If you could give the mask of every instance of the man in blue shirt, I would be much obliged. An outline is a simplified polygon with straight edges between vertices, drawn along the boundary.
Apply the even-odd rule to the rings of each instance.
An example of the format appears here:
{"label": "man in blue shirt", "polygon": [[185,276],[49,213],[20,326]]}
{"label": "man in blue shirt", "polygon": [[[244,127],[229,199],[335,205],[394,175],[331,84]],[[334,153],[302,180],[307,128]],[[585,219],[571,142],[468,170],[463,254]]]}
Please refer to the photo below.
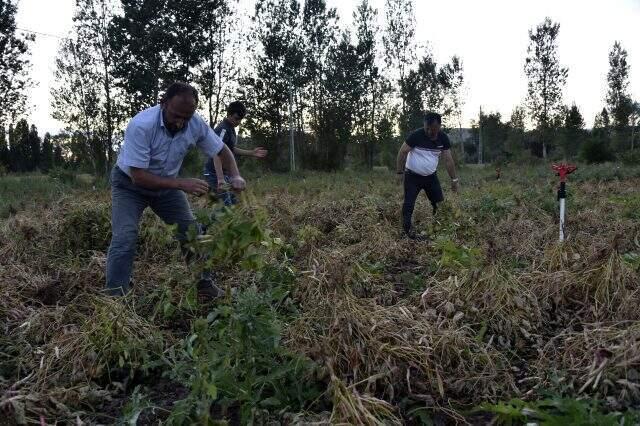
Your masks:
{"label": "man in blue shirt", "polygon": [[[164,94],[159,105],[144,110],[131,119],[125,132],[124,142],[111,175],[112,199],[112,238],[107,257],[106,285],[108,294],[119,295],[127,293],[129,289],[138,235],[139,222],[144,210],[149,206],[166,224],[178,224],[178,240],[184,242],[189,227],[193,225],[199,228],[194,217],[185,194],[203,195],[209,191],[209,185],[203,180],[177,177],[184,158],[190,148],[196,146],[208,157],[217,160],[219,169],[221,161],[230,176],[230,184],[235,191],[242,191],[245,187],[245,181],[240,175],[232,153],[199,115],[195,114],[198,102],[198,93],[191,85],[177,82],[171,85]],[[203,299],[214,299],[223,293],[205,273],[198,284],[198,296]]]}
{"label": "man in blue shirt", "polygon": [[[242,102],[234,101],[229,104],[227,108],[227,116],[215,127],[214,131],[222,140],[232,152],[235,155],[246,156],[261,159],[265,157],[269,153],[263,147],[257,147],[252,150],[242,149],[237,146],[237,137],[236,128],[239,126],[246,115],[246,107]],[[204,168],[204,176],[212,189],[229,182],[230,178],[226,172],[222,176],[218,176],[215,170],[213,160],[207,159]],[[237,200],[233,192],[224,191],[217,194],[222,200],[225,206],[230,206],[236,204]]]}

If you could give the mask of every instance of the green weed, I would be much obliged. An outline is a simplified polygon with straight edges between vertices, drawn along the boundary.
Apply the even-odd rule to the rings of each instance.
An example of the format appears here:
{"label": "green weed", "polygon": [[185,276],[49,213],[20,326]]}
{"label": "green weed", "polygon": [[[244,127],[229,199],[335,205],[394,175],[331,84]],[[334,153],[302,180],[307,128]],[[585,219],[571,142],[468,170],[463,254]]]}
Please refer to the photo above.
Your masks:
{"label": "green weed", "polygon": [[543,426],[563,426],[567,425],[584,426],[615,426],[636,424],[640,419],[639,413],[633,412],[622,413],[618,412],[606,413],[601,403],[597,401],[578,400],[569,398],[554,397],[540,401],[532,402],[526,402],[519,399],[514,399],[508,402],[503,402],[496,404],[482,404],[477,411],[492,413],[495,417],[495,422],[499,425],[514,425],[537,424]]}
{"label": "green weed", "polygon": [[287,350],[281,343],[281,324],[273,305],[274,300],[270,294],[252,287],[240,293],[235,304],[221,306],[210,313],[207,318],[194,321],[192,334],[184,340],[184,358],[175,365],[173,375],[191,389],[188,398],[178,402],[167,423],[174,425],[191,424],[195,421],[207,425],[211,420],[211,404],[215,402],[222,407],[227,408],[238,404],[243,425],[253,420],[257,409],[273,411],[286,410],[299,411],[320,395],[320,390],[313,383],[311,378],[315,371],[315,366],[308,360]]}
{"label": "green weed", "polygon": [[252,216],[238,208],[225,208],[217,211],[211,217],[200,217],[201,223],[207,227],[207,234],[198,236],[195,229],[191,229],[189,237],[191,249],[205,259],[202,266],[208,269],[240,266],[242,268],[248,270],[258,270],[263,266],[265,254],[272,248],[282,243],[279,239],[270,238],[263,226],[264,216],[260,214]]}
{"label": "green weed", "polygon": [[622,196],[614,196],[609,199],[614,203],[623,206],[623,217],[631,219],[640,220],[640,195],[634,195]]}
{"label": "green weed", "polygon": [[481,250],[477,248],[456,245],[452,240],[445,238],[441,238],[436,242],[436,246],[442,253],[439,262],[440,266],[452,268],[470,268],[478,265],[481,258]]}
{"label": "green weed", "polygon": [[623,255],[622,254],[622,259],[634,269],[638,271],[640,271],[640,254],[639,254],[635,252],[630,252]]}

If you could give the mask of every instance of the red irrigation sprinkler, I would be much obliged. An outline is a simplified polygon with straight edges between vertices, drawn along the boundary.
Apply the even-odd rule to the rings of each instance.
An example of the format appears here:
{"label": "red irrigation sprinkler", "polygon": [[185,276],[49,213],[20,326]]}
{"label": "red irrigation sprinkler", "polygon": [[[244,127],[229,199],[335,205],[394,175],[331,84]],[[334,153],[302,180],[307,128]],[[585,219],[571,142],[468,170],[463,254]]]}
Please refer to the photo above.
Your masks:
{"label": "red irrigation sprinkler", "polygon": [[566,164],[554,164],[552,168],[560,178],[560,184],[558,192],[558,198],[560,205],[560,236],[559,238],[562,243],[564,241],[565,211],[566,189],[566,179],[568,175],[574,172],[578,168],[574,165]]}

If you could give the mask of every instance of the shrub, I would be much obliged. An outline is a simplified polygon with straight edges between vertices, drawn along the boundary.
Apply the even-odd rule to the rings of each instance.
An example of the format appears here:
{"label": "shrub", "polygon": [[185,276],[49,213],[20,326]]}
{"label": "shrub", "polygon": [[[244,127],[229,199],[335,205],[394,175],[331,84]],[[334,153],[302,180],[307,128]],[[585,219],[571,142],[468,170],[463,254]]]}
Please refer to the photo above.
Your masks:
{"label": "shrub", "polygon": [[597,163],[601,163],[615,160],[614,153],[610,150],[602,140],[594,138],[587,141],[583,146],[581,155],[584,161],[590,164]]}
{"label": "shrub", "polygon": [[626,165],[640,165],[640,149],[636,149],[634,150],[630,150],[626,152],[623,153],[620,157],[621,161]]}
{"label": "shrub", "polygon": [[178,361],[172,374],[191,389],[188,397],[176,403],[168,422],[172,425],[193,424],[208,424],[211,420],[210,404],[216,400],[223,408],[238,404],[243,424],[253,424],[257,409],[276,411],[285,409],[297,412],[316,399],[322,393],[312,380],[316,372],[315,364],[303,357],[292,353],[281,344],[281,324],[274,309],[271,294],[251,287],[240,294],[234,304],[221,306],[210,313],[206,319],[196,320],[193,326],[193,333],[184,340],[184,358]]}
{"label": "shrub", "polygon": [[48,174],[50,178],[51,178],[65,184],[73,184],[76,180],[76,176],[74,172],[70,170],[58,167],[57,167],[50,170]]}
{"label": "shrub", "polygon": [[598,401],[579,400],[559,397],[554,397],[540,401],[528,402],[518,399],[511,400],[507,403],[499,403],[494,405],[486,404],[482,405],[478,411],[493,413],[496,417],[492,424],[505,425],[526,424],[560,425],[564,424],[583,425],[616,425],[637,424],[639,417],[638,413],[634,411],[623,413],[617,412],[607,413],[604,405]]}
{"label": "shrub", "polygon": [[83,256],[90,256],[92,251],[106,251],[110,241],[111,235],[110,212],[109,205],[101,203],[84,203],[75,205],[73,209],[65,213],[58,236],[58,243],[57,247],[65,252]]}

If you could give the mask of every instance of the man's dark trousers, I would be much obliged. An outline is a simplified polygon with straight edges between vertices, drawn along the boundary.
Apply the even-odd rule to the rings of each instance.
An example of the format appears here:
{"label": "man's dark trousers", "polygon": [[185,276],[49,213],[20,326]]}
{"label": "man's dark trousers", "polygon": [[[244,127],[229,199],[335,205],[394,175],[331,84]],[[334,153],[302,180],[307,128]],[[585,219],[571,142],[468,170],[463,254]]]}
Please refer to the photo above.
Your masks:
{"label": "man's dark trousers", "polygon": [[166,223],[171,225],[178,224],[178,230],[177,238],[182,244],[186,239],[186,234],[190,226],[194,225],[199,229],[184,192],[176,189],[150,190],[134,185],[130,178],[116,166],[112,171],[111,176],[112,204],[112,240],[108,251],[106,276],[107,284],[107,293],[114,295],[120,295],[128,292],[132,272],[138,237],[139,223],[144,210],[149,207]]}
{"label": "man's dark trousers", "polygon": [[435,215],[437,203],[444,201],[442,190],[436,173],[426,176],[419,175],[407,169],[404,174],[404,201],[402,210],[403,222],[403,229],[407,234],[411,229],[412,221],[412,217],[416,201],[420,191],[424,190],[433,207],[433,211]]}

